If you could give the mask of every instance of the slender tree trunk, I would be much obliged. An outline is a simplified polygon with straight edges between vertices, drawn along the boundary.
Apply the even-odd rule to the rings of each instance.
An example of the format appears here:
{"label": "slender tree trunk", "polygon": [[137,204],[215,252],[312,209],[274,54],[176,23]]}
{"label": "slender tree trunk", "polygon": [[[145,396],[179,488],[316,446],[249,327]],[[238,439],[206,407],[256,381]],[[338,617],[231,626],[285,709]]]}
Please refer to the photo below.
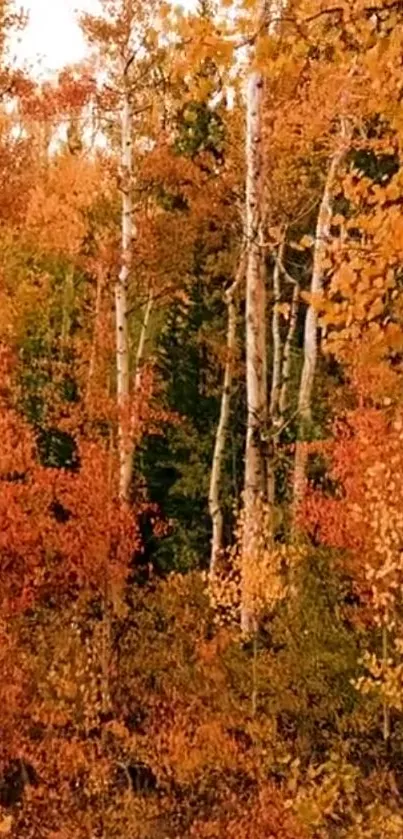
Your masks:
{"label": "slender tree trunk", "polygon": [[134,390],[135,394],[138,394],[141,384],[141,367],[144,359],[146,342],[149,328],[151,314],[154,302],[154,298],[152,290],[150,290],[148,295],[146,307],[141,327],[139,339],[137,347],[135,363],[135,367]]}
{"label": "slender tree trunk", "polygon": [[132,244],[134,235],[132,189],[133,161],[132,149],[133,115],[130,93],[126,85],[121,117],[121,170],[122,216],[121,265],[115,287],[116,335],[117,402],[118,409],[119,483],[119,494],[122,501],[128,501],[132,476],[132,451],[129,416],[128,418],[130,389],[129,366],[128,311],[127,293],[132,261]]}
{"label": "slender tree trunk", "polygon": [[[257,630],[256,607],[251,596],[251,585],[260,557],[262,504],[272,508],[275,492],[275,479],[272,460],[269,453],[266,322],[267,316],[266,283],[264,254],[262,244],[263,196],[262,116],[264,96],[264,79],[262,73],[252,66],[247,85],[246,118],[246,225],[247,258],[246,275],[246,364],[247,418],[245,461],[244,506],[241,581],[241,629],[245,635]],[[260,0],[258,21],[260,34],[276,35],[287,0]],[[266,522],[273,517],[265,515]],[[273,534],[265,534],[266,540]]]}
{"label": "slender tree trunk", "polygon": [[99,321],[101,309],[103,282],[103,275],[102,270],[96,272],[96,291],[95,300],[94,321],[89,363],[85,400],[86,405],[89,406],[91,396],[93,380],[95,373],[95,369],[97,354],[99,331]]}
{"label": "slender tree trunk", "polygon": [[243,278],[245,271],[245,258],[242,256],[236,278],[225,294],[225,298],[227,309],[227,328],[226,355],[219,421],[217,426],[211,472],[208,502],[212,526],[211,554],[210,563],[210,578],[213,579],[218,568],[220,555],[223,548],[223,513],[221,503],[221,483],[226,441],[230,415],[230,408],[233,373],[233,365],[236,348],[237,311],[235,297],[237,289]]}
{"label": "slender tree trunk", "polygon": [[289,327],[284,347],[282,368],[281,381],[281,387],[279,401],[279,411],[281,423],[283,426],[286,414],[290,401],[289,392],[291,375],[292,361],[292,353],[296,332],[300,299],[300,285],[295,281],[293,291],[290,313]]}
{"label": "slender tree trunk", "polygon": [[[295,334],[297,322],[299,294],[299,286],[288,274],[284,267],[283,261],[285,246],[285,238],[284,238],[275,261],[273,276],[272,341],[273,345],[272,378],[269,414],[272,433],[272,448],[273,460],[272,467],[269,471],[269,481],[271,479],[268,492],[268,500],[274,510],[275,500],[275,471],[278,458],[278,453],[281,433],[286,424],[286,412],[288,396],[288,388],[290,375],[292,355],[292,345]],[[284,344],[282,342],[280,322],[281,290],[281,277],[282,273],[286,278],[288,282],[292,282],[294,286],[290,310],[289,326]]]}
{"label": "slender tree trunk", "polygon": [[266,348],[266,280],[264,268],[264,259],[261,243],[262,177],[261,130],[261,116],[264,85],[262,75],[254,71],[249,78],[247,98],[247,138],[246,149],[247,161],[246,206],[246,237],[247,241],[246,264],[246,374],[247,396],[247,429],[245,463],[245,503],[246,513],[252,512],[256,499],[265,494],[266,482],[266,466],[262,442],[267,430],[267,371]]}
{"label": "slender tree trunk", "polygon": [[253,71],[248,79],[247,98],[246,175],[246,376],[247,400],[247,423],[245,461],[244,507],[242,559],[241,626],[245,633],[251,633],[255,627],[254,606],[250,596],[250,581],[257,558],[257,530],[259,526],[260,505],[267,500],[268,477],[266,440],[268,415],[266,323],[266,281],[261,236],[262,200],[262,103],[264,91],[264,81],[260,72]]}
{"label": "slender tree trunk", "polygon": [[272,334],[273,350],[272,373],[270,404],[269,412],[273,429],[278,428],[279,422],[279,407],[281,388],[282,366],[282,358],[283,352],[282,347],[280,327],[281,284],[280,279],[281,272],[280,263],[283,259],[285,243],[284,240],[279,250],[279,258],[275,263],[273,273],[273,296],[272,319]]}
{"label": "slender tree trunk", "polygon": [[142,367],[145,354],[145,350],[151,314],[154,302],[154,298],[152,290],[150,289],[142,322],[140,332],[137,348],[135,362],[134,382],[133,395],[134,399],[130,427],[130,436],[132,448],[131,451],[131,460],[132,462],[135,450],[135,443],[134,443],[139,416],[138,411],[139,399],[141,387],[141,381]]}
{"label": "slender tree trunk", "polygon": [[[305,321],[304,340],[304,354],[298,401],[299,428],[295,454],[293,489],[293,526],[294,532],[297,512],[304,497],[306,484],[307,451],[305,443],[311,423],[312,413],[312,399],[318,352],[318,318],[315,300],[308,307]],[[332,213],[332,193],[340,164],[346,153],[345,146],[341,144],[334,154],[331,161],[319,210],[315,236],[314,255],[310,292],[313,297],[321,292],[323,287],[323,263],[329,238]]]}

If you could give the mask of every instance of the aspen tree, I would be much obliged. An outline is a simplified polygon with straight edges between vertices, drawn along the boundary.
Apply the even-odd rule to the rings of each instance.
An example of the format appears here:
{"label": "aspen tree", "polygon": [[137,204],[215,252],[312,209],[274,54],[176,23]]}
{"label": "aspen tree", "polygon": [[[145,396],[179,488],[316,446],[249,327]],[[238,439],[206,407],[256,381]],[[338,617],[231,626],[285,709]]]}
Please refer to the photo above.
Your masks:
{"label": "aspen tree", "polygon": [[152,30],[151,23],[155,9],[155,3],[141,3],[137,0],[102,0],[103,17],[83,15],[82,26],[90,42],[96,45],[102,57],[106,59],[111,81],[108,87],[120,111],[120,154],[119,181],[121,196],[121,232],[120,265],[115,284],[116,361],[116,388],[118,415],[119,493],[122,502],[129,502],[133,467],[133,416],[131,412],[131,402],[140,381],[139,370],[143,357],[145,342],[145,331],[148,326],[151,308],[147,307],[147,314],[140,333],[140,341],[135,360],[136,368],[132,387],[128,295],[133,266],[133,244],[136,234],[133,193],[134,179],[134,122],[136,114],[148,109],[148,85],[154,58],[149,51],[148,37]]}
{"label": "aspen tree", "polygon": [[293,483],[293,527],[295,531],[295,519],[299,506],[303,500],[306,484],[307,451],[304,442],[307,436],[312,419],[312,400],[318,353],[318,322],[317,299],[323,288],[323,264],[329,240],[332,215],[332,194],[338,175],[340,166],[346,154],[345,128],[344,121],[341,139],[331,159],[327,175],[318,215],[315,236],[313,265],[310,288],[311,301],[307,309],[304,332],[303,363],[298,398],[298,436],[295,453]]}
{"label": "aspen tree", "polygon": [[129,342],[128,329],[128,286],[132,264],[132,248],[134,231],[132,189],[133,169],[133,108],[129,74],[132,56],[128,54],[130,35],[128,41],[121,57],[121,68],[123,83],[123,100],[121,108],[121,184],[122,206],[121,249],[121,266],[115,285],[117,398],[119,414],[119,492],[121,499],[128,502],[132,473],[132,451],[127,413],[129,405],[130,389]]}
{"label": "aspen tree", "polygon": [[281,390],[282,374],[282,346],[280,328],[281,285],[281,272],[280,261],[282,264],[285,244],[284,239],[279,249],[279,259],[276,260],[273,272],[273,296],[272,319],[272,333],[273,351],[272,374],[269,415],[274,428],[279,427],[279,407]]}
{"label": "aspen tree", "polygon": [[279,407],[280,423],[283,424],[285,420],[287,410],[289,406],[289,394],[294,341],[296,333],[300,300],[300,287],[298,282],[294,281],[289,320],[289,326],[283,352],[281,379],[281,386],[279,400]]}
{"label": "aspen tree", "polygon": [[243,253],[235,280],[225,294],[225,300],[227,308],[227,325],[226,358],[220,407],[220,415],[216,433],[209,490],[209,509],[212,525],[212,533],[210,567],[210,578],[214,578],[223,546],[223,514],[221,500],[221,481],[227,432],[230,417],[231,397],[233,374],[233,366],[236,346],[237,309],[236,296],[239,286],[244,279],[245,269],[245,253]]}
{"label": "aspen tree", "polygon": [[[262,125],[264,94],[264,75],[251,55],[251,67],[247,81],[246,100],[246,187],[245,226],[246,248],[246,315],[245,334],[246,356],[247,421],[245,456],[242,589],[241,598],[241,625],[243,632],[249,633],[255,629],[254,609],[248,594],[248,578],[253,572],[253,566],[257,560],[255,546],[258,537],[260,504],[269,502],[268,493],[273,494],[273,478],[270,472],[272,468],[268,455],[268,395],[267,372],[267,299],[264,252],[262,247],[263,187]],[[258,21],[259,34],[265,31],[275,34],[278,13],[282,11],[283,2],[271,4],[264,0],[259,4]]]}

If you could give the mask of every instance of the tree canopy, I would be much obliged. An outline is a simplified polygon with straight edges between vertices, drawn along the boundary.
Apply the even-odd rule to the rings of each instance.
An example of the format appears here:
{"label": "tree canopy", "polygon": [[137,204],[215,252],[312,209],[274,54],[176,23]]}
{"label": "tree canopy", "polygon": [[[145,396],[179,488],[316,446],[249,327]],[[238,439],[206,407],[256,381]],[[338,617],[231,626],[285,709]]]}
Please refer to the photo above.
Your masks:
{"label": "tree canopy", "polygon": [[43,82],[16,69],[7,52],[9,34],[25,22],[9,1],[0,5],[0,830],[13,839],[401,839],[403,832],[403,534],[402,491],[403,389],[403,5],[401,0],[201,0],[193,11],[152,0],[101,0],[99,15],[84,14],[79,21],[89,46],[87,60]]}

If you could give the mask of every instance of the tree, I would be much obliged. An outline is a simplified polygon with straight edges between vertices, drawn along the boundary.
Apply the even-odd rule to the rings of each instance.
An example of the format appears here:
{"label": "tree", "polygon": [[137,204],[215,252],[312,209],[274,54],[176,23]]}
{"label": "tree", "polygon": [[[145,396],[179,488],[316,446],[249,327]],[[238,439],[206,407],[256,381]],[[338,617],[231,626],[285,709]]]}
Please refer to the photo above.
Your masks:
{"label": "tree", "polygon": [[115,283],[116,349],[116,388],[118,409],[120,474],[119,483],[122,501],[129,502],[133,468],[133,425],[131,396],[138,398],[139,371],[144,345],[144,332],[148,325],[148,313],[153,301],[150,294],[139,342],[136,362],[137,372],[134,378],[134,393],[131,388],[128,291],[133,265],[132,254],[135,231],[133,198],[134,180],[133,162],[134,118],[136,110],[142,111],[150,106],[146,93],[150,81],[154,58],[150,51],[156,47],[155,6],[152,2],[146,5],[133,0],[117,0],[113,3],[105,2],[103,6],[103,16],[98,18],[88,15],[82,17],[82,26],[91,44],[97,45],[101,55],[106,57],[111,75],[112,93],[115,105],[120,109],[120,170],[119,177],[122,200],[120,270]]}
{"label": "tree", "polygon": [[[263,245],[264,182],[262,145],[264,89],[264,73],[252,58],[247,82],[246,103],[246,146],[245,234],[246,248],[246,295],[245,318],[247,423],[245,454],[245,467],[243,541],[244,566],[243,570],[244,586],[241,607],[241,623],[244,633],[250,633],[254,627],[253,604],[248,602],[248,576],[253,575],[253,566],[257,559],[255,547],[261,505],[267,503],[272,507],[274,503],[272,467],[269,450],[268,384],[267,357],[267,324],[266,277]],[[259,4],[256,19],[257,31],[262,34],[268,29],[273,34],[273,27],[270,23],[271,6],[264,2]],[[256,50],[260,46],[258,36]]]}
{"label": "tree", "polygon": [[339,176],[340,166],[348,151],[348,141],[345,130],[341,133],[340,147],[333,154],[327,175],[318,215],[315,237],[313,263],[310,293],[310,302],[306,313],[304,335],[304,356],[298,398],[298,439],[296,443],[293,484],[293,494],[294,520],[304,496],[306,480],[307,451],[303,441],[307,434],[311,420],[311,409],[318,350],[318,316],[317,312],[318,300],[323,289],[323,266],[330,237],[330,229],[333,212],[332,207],[332,192]]}
{"label": "tree", "polygon": [[244,278],[245,268],[243,257],[239,264],[237,274],[233,282],[225,294],[227,310],[227,327],[226,356],[222,389],[219,419],[216,432],[209,490],[209,508],[212,525],[211,556],[209,569],[212,581],[217,572],[224,545],[223,535],[224,527],[224,519],[222,507],[222,474],[225,458],[225,447],[231,412],[231,400],[233,380],[233,370],[237,344],[237,303],[236,298],[239,287]]}

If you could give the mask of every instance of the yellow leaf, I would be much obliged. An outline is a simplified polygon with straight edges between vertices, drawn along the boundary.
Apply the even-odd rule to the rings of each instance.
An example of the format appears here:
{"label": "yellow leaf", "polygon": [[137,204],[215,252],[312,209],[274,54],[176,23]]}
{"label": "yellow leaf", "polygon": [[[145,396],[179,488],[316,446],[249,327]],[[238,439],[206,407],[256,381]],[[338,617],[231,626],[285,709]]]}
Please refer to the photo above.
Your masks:
{"label": "yellow leaf", "polygon": [[0,822],[0,835],[4,835],[8,834],[11,830],[13,822],[13,817],[10,815],[3,817]]}
{"label": "yellow leaf", "polygon": [[299,243],[300,247],[303,248],[312,248],[315,242],[314,238],[310,235],[304,235],[301,239]]}
{"label": "yellow leaf", "polygon": [[278,306],[278,313],[283,316],[285,320],[289,320],[290,306],[288,303],[283,303]]}

